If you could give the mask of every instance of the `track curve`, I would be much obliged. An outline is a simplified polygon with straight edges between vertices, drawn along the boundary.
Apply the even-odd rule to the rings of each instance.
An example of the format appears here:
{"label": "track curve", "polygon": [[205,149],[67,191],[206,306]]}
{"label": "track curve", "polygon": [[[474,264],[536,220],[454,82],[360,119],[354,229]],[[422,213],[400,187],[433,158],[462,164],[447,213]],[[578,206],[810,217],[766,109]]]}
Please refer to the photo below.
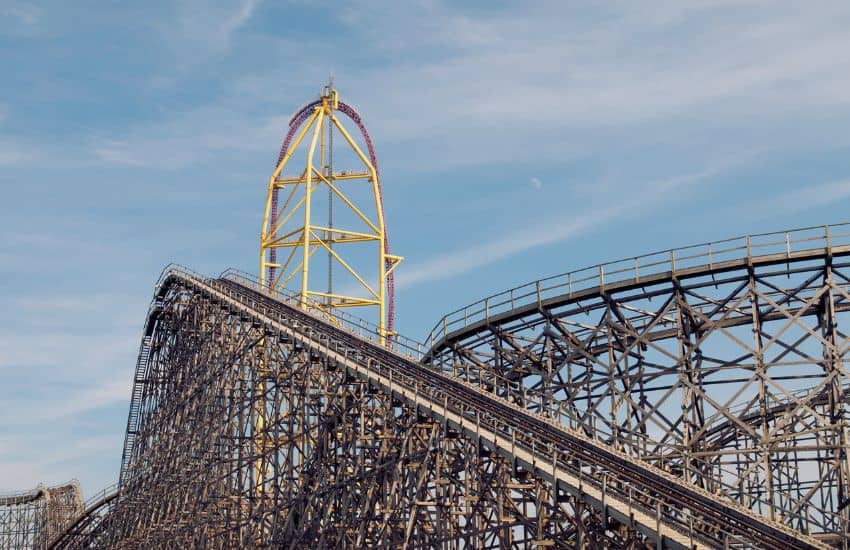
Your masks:
{"label": "track curve", "polygon": [[65,484],[52,487],[40,485],[33,490],[11,494],[0,494],[0,550],[15,550],[25,548],[44,549],[53,538],[75,520],[83,510],[83,505],[79,483],[73,480]]}
{"label": "track curve", "polygon": [[606,443],[805,532],[842,545],[848,538],[843,512],[850,494],[848,445],[843,426],[850,413],[846,389],[850,384],[850,338],[843,328],[850,324],[850,225],[842,224],[749,236],[626,259],[536,281],[490,297],[448,314],[434,327],[427,341],[423,361]]}
{"label": "track curve", "polygon": [[[850,223],[805,228],[773,233],[758,234],[657,252],[596,265],[537,280],[477,301],[445,315],[436,323],[425,340],[426,351],[422,360],[428,362],[454,343],[485,330],[488,325],[503,324],[561,306],[612,293],[643,288],[662,282],[680,281],[725,273],[749,267],[795,264],[809,260],[821,260],[850,255]],[[819,232],[817,237],[810,236],[812,231]]]}
{"label": "track curve", "polygon": [[102,521],[108,514],[119,495],[118,486],[114,485],[102,490],[86,501],[83,512],[75,520],[69,523],[66,528],[56,535],[48,545],[48,549],[85,549],[98,547],[98,537],[102,536],[106,526],[102,525]]}

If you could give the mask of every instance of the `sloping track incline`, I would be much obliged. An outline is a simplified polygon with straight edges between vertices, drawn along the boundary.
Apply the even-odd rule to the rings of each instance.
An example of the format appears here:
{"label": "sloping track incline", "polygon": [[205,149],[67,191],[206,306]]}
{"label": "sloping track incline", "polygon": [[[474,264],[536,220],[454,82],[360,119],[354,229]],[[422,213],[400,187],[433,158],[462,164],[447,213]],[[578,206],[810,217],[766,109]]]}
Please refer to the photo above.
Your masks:
{"label": "sloping track incline", "polygon": [[[667,547],[712,547],[724,541],[766,548],[825,548],[823,544],[790,528],[763,517],[594,440],[581,433],[486,392],[462,380],[428,368],[409,357],[373,343],[332,322],[307,313],[283,301],[272,298],[231,279],[206,279],[179,267],[166,270],[157,291],[157,299],[163,298],[174,284],[186,288],[273,332],[286,335],[301,345],[419,412],[479,442],[479,448],[495,452],[553,486],[555,491],[579,497],[601,513],[643,533],[647,538]],[[132,473],[134,463],[125,461],[122,480]],[[159,310],[153,307],[148,325],[151,331]],[[128,437],[125,457],[133,455],[133,439]],[[132,494],[124,492],[117,500],[134,498]]]}

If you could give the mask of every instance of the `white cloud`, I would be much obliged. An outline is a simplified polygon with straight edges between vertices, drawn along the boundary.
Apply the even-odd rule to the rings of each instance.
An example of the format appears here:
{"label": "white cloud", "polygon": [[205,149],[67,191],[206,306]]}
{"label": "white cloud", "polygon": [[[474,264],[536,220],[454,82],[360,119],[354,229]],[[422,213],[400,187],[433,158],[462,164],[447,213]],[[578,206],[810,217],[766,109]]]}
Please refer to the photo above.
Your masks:
{"label": "white cloud", "polygon": [[364,75],[357,86],[367,90],[375,80],[384,83],[380,97],[368,98],[371,117],[382,116],[381,123],[391,128],[393,137],[406,137],[437,128],[455,128],[459,126],[521,128],[534,133],[546,128],[603,128],[671,119],[683,113],[707,119],[723,114],[723,120],[743,123],[755,116],[814,110],[824,111],[837,105],[847,108],[850,88],[850,53],[845,32],[849,11],[846,4],[834,3],[815,13],[800,6],[763,12],[755,3],[720,7],[710,3],[678,6],[658,2],[651,9],[620,7],[601,14],[585,6],[576,8],[561,4],[502,15],[479,15],[473,20],[448,9],[427,11],[431,19],[424,28],[401,9],[366,13],[378,19],[372,27],[388,34],[383,47],[392,48],[403,42],[412,51],[439,41],[448,52],[431,61],[395,64]]}
{"label": "white cloud", "polygon": [[610,224],[617,219],[642,215],[668,201],[686,196],[684,192],[675,195],[668,192],[675,188],[681,188],[707,180],[709,172],[700,172],[647,183],[636,188],[637,194],[633,196],[623,197],[607,206],[579,213],[561,213],[555,218],[529,225],[525,224],[490,241],[442,255],[408,266],[397,274],[396,287],[402,288],[453,277],[533,249],[574,238],[597,227]]}
{"label": "white cloud", "polygon": [[114,140],[106,139],[93,146],[93,155],[104,162],[130,166],[143,166],[156,162],[155,157],[145,159],[137,148],[130,145],[125,141]]}
{"label": "white cloud", "polygon": [[238,7],[236,12],[230,17],[224,19],[221,30],[222,34],[229,40],[231,34],[240,28],[248,21],[249,21],[255,9],[257,4],[256,0],[244,0]]}
{"label": "white cloud", "polygon": [[[27,489],[41,482],[50,484],[61,483],[78,475],[90,491],[107,483],[112,475],[110,465],[117,467],[122,439],[123,416],[131,394],[132,374],[139,344],[140,316],[145,314],[145,298],[106,290],[86,295],[36,288],[28,292],[2,295],[2,309],[16,313],[0,332],[0,423],[3,427],[0,443],[0,488]],[[13,234],[9,235],[13,246],[54,246],[65,241],[36,233]],[[114,415],[115,410],[121,411],[117,419]]]}
{"label": "white cloud", "polygon": [[125,130],[121,139],[97,137],[90,140],[89,146],[91,155],[100,162],[131,167],[149,167],[154,169],[177,170],[202,162],[215,159],[222,153],[264,152],[268,154],[270,170],[276,155],[276,149],[285,132],[288,115],[271,115],[261,118],[254,118],[242,116],[230,109],[210,107],[193,110],[156,124],[149,124],[135,129]]}
{"label": "white cloud", "polygon": [[[16,312],[14,325],[4,326],[0,332],[0,377],[8,383],[0,386],[0,402],[10,404],[9,408],[0,408],[0,424],[12,429],[23,424],[69,418],[81,413],[128,400],[133,369],[139,344],[139,316],[144,315],[145,303],[137,296],[105,292],[86,295],[42,292],[4,298],[2,305],[5,310]],[[13,388],[18,384],[28,386],[43,375],[44,388],[33,394],[14,393]]]}
{"label": "white cloud", "polygon": [[814,208],[828,206],[850,198],[850,179],[805,186],[781,193],[777,195],[768,195],[758,201],[759,210],[767,215],[772,215],[781,213],[785,214]]}
{"label": "white cloud", "polygon": [[550,224],[541,224],[473,247],[438,256],[422,262],[412,264],[404,270],[399,272],[396,278],[396,288],[400,289],[438,280],[451,278],[531,249],[572,238],[594,227],[607,222],[626,211],[626,204],[599,209],[558,222]]}
{"label": "white cloud", "polygon": [[[353,39],[363,46],[359,53],[387,60],[367,67],[347,68],[347,53],[331,50],[321,36],[293,44],[287,35],[262,35],[277,63],[261,73],[233,70],[224,93],[213,101],[163,119],[163,123],[145,123],[93,144],[92,151],[104,161],[132,166],[151,161],[174,168],[191,165],[225,149],[275,152],[290,112],[305,100],[301,88],[314,92],[327,76],[330,62],[342,68],[337,77],[344,98],[359,107],[375,137],[380,154],[398,156],[406,150],[428,151],[405,160],[405,171],[424,171],[455,166],[602,155],[616,147],[634,147],[660,142],[694,151],[693,156],[730,154],[757,141],[767,148],[795,146],[807,131],[835,145],[849,141],[837,114],[850,116],[850,48],[846,48],[846,25],[850,23],[850,5],[832,2],[815,11],[787,5],[765,11],[763,2],[656,2],[653,7],[538,4],[510,13],[492,11],[469,16],[452,4],[356,4],[339,12]],[[175,21],[162,29],[174,42],[175,64],[227,50],[257,9],[253,1],[218,6],[186,1]],[[777,126],[793,126],[796,132],[770,130]]]}
{"label": "white cloud", "polygon": [[15,403],[13,411],[0,413],[0,420],[9,432],[24,431],[38,424],[48,422],[60,425],[69,424],[69,420],[83,413],[98,410],[113,404],[125,404],[129,406],[132,387],[131,371],[127,371],[120,379],[102,382],[95,382],[92,387],[79,391],[69,391],[68,395],[61,397],[43,401]]}
{"label": "white cloud", "polygon": [[[37,159],[38,153],[34,148],[24,144],[13,138],[0,136],[0,166],[6,166],[18,164],[31,161]],[[0,117],[2,117],[2,111],[0,111]]]}
{"label": "white cloud", "polygon": [[21,25],[29,27],[33,26],[39,23],[43,15],[43,10],[39,7],[31,3],[11,0],[7,0],[0,8],[0,20],[7,19],[14,21],[17,25]]}
{"label": "white cloud", "polygon": [[[80,466],[91,465],[93,457],[114,456],[120,452],[121,440],[112,434],[99,435],[71,439],[62,442],[61,452],[57,450],[55,435],[49,428],[42,431],[21,433],[7,439],[9,444],[0,447],[9,450],[0,454],[0,493],[18,492],[35,488],[37,484],[42,483],[53,486],[78,478],[95,477],[106,473],[93,469],[80,471]],[[99,480],[95,486],[83,487],[84,498],[102,488],[103,481]]]}
{"label": "white cloud", "polygon": [[107,405],[118,403],[125,403],[129,406],[132,386],[132,365],[127,365],[122,370],[121,375],[112,380],[100,381],[91,387],[71,394],[65,398],[48,404],[31,415],[27,417],[28,421],[34,422],[55,420],[62,418],[70,418],[81,413],[102,408]]}
{"label": "white cloud", "polygon": [[846,27],[850,22],[850,5],[833,1],[814,11],[790,4],[765,10],[764,1],[738,2],[657,2],[647,6],[549,3],[535,3],[509,13],[495,9],[470,15],[455,4],[428,2],[415,4],[357,3],[339,11],[341,20],[363,49],[357,51],[384,61],[365,67],[345,63],[346,52],[330,52],[320,37],[293,46],[286,37],[265,37],[284,53],[298,49],[299,58],[283,57],[276,70],[239,74],[232,82],[226,103],[247,102],[287,113],[304,98],[282,104],[278,91],[302,88],[311,77],[313,90],[326,78],[329,59],[342,68],[336,78],[344,98],[360,107],[381,154],[399,156],[406,150],[425,151],[404,160],[405,171],[418,172],[459,166],[600,156],[618,148],[633,148],[657,143],[691,151],[693,156],[724,156],[757,142],[768,148],[796,147],[804,135],[815,135],[834,146],[849,142],[841,120],[850,114],[850,48],[846,47]]}
{"label": "white cloud", "polygon": [[231,0],[223,1],[201,0],[184,0],[176,4],[176,15],[161,24],[161,32],[164,39],[170,46],[175,57],[172,62],[184,67],[203,61],[212,56],[224,53],[231,47],[234,35],[249,22],[258,4],[257,0]]}
{"label": "white cloud", "polygon": [[534,190],[541,190],[543,186],[543,185],[542,181],[538,178],[537,177],[533,177],[529,180],[531,185]]}

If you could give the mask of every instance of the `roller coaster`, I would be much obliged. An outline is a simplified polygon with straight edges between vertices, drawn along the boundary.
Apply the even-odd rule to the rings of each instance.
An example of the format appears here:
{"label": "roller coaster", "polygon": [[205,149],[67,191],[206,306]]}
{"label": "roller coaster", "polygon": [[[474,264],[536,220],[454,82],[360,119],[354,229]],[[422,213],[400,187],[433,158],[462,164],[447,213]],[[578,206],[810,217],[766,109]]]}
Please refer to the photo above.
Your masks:
{"label": "roller coaster", "polygon": [[63,485],[52,487],[40,485],[33,490],[15,493],[0,494],[0,550],[15,550],[23,548],[44,548],[55,538],[65,532],[69,524],[84,514],[84,505],[79,484],[74,480]]}
{"label": "roller coaster", "polygon": [[[850,311],[850,223],[755,235],[634,257],[542,279],[475,302],[443,317],[422,343],[392,332],[389,307],[374,324],[329,305],[331,300],[306,307],[307,286],[293,291],[274,284],[277,257],[273,247],[264,252],[260,278],[231,269],[213,278],[173,264],[162,272],[147,313],[135,371],[118,484],[92,497],[37,541],[30,535],[16,547],[85,548],[256,548],[847,548],[850,465],[848,461],[848,336],[840,327]],[[333,108],[325,95],[294,118],[288,141],[309,114]],[[0,530],[15,522],[7,514],[17,501],[0,499]],[[308,255],[309,230],[303,229],[302,242]],[[335,182],[332,169],[314,171]],[[375,237],[386,255],[385,232]]]}
{"label": "roller coaster", "polygon": [[[396,337],[389,348],[379,344],[379,329],[347,315],[303,311],[296,296],[269,290],[247,275],[232,271],[210,279],[173,265],[163,272],[150,308],[137,369],[119,490],[88,514],[97,518],[55,545],[69,548],[153,546],[483,547],[842,547],[846,542],[845,336],[837,326],[849,307],[850,226],[841,225],[762,235],[652,255],[547,279],[489,298],[446,316],[429,338],[431,346]],[[257,431],[257,417],[275,420]]]}

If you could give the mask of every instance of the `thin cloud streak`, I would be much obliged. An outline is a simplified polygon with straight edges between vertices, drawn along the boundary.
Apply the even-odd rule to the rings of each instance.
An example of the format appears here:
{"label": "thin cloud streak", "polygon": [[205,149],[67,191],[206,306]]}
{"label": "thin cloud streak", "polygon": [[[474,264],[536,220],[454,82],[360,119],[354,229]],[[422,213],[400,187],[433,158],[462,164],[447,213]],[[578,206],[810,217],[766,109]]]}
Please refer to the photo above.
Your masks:
{"label": "thin cloud streak", "polygon": [[[185,0],[177,4],[178,14],[173,25],[166,28],[169,37],[179,40],[174,43],[178,52],[202,56],[222,52],[230,47],[233,35],[250,20],[258,4],[257,0],[243,0],[236,2],[229,2],[198,0]],[[180,35],[169,34],[179,29]]]}
{"label": "thin cloud streak", "polygon": [[8,410],[0,411],[0,421],[9,433],[16,433],[30,426],[55,421],[60,419],[67,420],[87,412],[101,409],[109,405],[127,403],[131,395],[131,381],[126,375],[126,369],[114,373],[111,380],[93,380],[90,386],[80,390],[68,390],[60,395],[56,395],[56,389],[44,393],[44,402],[22,401],[8,398],[4,401],[10,405]]}
{"label": "thin cloud streak", "polygon": [[404,288],[444,279],[448,279],[535,248],[576,237],[580,234],[605,223],[626,212],[627,208],[624,204],[604,208],[581,215],[560,224],[541,224],[512,236],[494,240],[474,247],[435,257],[430,260],[414,265],[398,274],[396,288]]}
{"label": "thin cloud streak", "polygon": [[[31,489],[38,483],[54,485],[94,473],[79,470],[80,464],[90,464],[92,457],[99,457],[119,452],[121,442],[116,440],[111,434],[98,435],[74,439],[63,443],[61,452],[57,452],[55,434],[39,432],[26,432],[9,438],[0,448],[9,450],[0,454],[0,492],[13,492]],[[21,486],[21,479],[34,480],[29,486]]]}
{"label": "thin cloud streak", "polygon": [[399,272],[396,281],[397,288],[404,288],[454,277],[533,249],[572,239],[615,220],[644,214],[649,210],[654,209],[671,200],[675,195],[669,192],[676,188],[684,188],[707,180],[714,172],[703,171],[651,182],[643,186],[642,193],[637,197],[630,197],[607,206],[579,214],[567,220],[549,221],[513,231],[489,242],[436,257],[411,266]]}
{"label": "thin cloud streak", "polygon": [[38,151],[34,148],[23,144],[13,138],[0,136],[0,166],[9,166],[37,160],[38,156]]}
{"label": "thin cloud streak", "polygon": [[12,1],[6,1],[0,9],[0,23],[4,19],[14,22],[16,26],[20,26],[31,27],[39,23],[43,15],[43,10],[35,5],[26,2]]}
{"label": "thin cloud streak", "polygon": [[807,186],[789,191],[758,201],[759,210],[767,215],[786,214],[829,205],[845,200],[850,198],[850,179]]}

